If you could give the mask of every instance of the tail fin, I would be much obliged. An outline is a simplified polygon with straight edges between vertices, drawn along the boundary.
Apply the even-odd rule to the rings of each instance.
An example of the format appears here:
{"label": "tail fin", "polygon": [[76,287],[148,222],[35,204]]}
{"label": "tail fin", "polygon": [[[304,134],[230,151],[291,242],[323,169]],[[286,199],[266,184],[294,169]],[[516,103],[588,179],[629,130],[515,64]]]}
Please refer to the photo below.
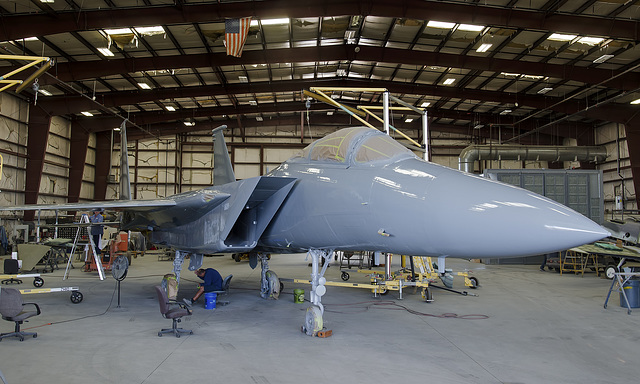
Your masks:
{"label": "tail fin", "polygon": [[120,155],[120,171],[119,200],[131,200],[131,191],[129,173],[128,154],[127,147],[126,124],[127,120],[123,120],[120,127],[121,140],[120,142],[121,146]]}
{"label": "tail fin", "polygon": [[214,166],[213,173],[214,177],[213,181],[213,185],[221,185],[236,181],[235,176],[223,134],[223,130],[228,127],[225,125],[221,125],[212,131],[214,143]]}

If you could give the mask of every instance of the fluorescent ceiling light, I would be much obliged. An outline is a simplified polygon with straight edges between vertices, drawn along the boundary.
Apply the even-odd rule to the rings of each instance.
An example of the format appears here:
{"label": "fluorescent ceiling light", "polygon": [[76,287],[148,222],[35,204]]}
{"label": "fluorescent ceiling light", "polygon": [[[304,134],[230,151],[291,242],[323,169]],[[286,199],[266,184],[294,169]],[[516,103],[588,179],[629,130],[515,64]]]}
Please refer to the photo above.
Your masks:
{"label": "fluorescent ceiling light", "polygon": [[248,77],[246,76],[239,76],[238,78],[240,82],[247,83],[248,83]]}
{"label": "fluorescent ceiling light", "polygon": [[421,105],[422,108],[426,108],[427,107],[432,103],[429,102],[423,102]]}
{"label": "fluorescent ceiling light", "polygon": [[405,121],[405,123],[409,123],[413,121],[413,118],[406,118]]}
{"label": "fluorescent ceiling light", "polygon": [[459,24],[457,30],[467,31],[478,32],[482,31],[485,27],[485,26],[474,25],[466,24]]}
{"label": "fluorescent ceiling light", "polygon": [[87,111],[82,111],[81,114],[85,116],[89,117],[93,116],[93,114]]}
{"label": "fluorescent ceiling light", "polygon": [[131,29],[129,28],[121,28],[117,29],[105,29],[104,32],[109,35],[129,34],[132,33]]}
{"label": "fluorescent ceiling light", "polygon": [[614,57],[615,56],[610,54],[606,54],[604,55],[603,55],[594,60],[593,59],[593,63],[602,63]]}
{"label": "fluorescent ceiling light", "polygon": [[[260,21],[263,26],[266,25],[274,25],[289,24],[290,20],[289,18],[277,18],[273,19],[266,19],[260,20]],[[252,19],[250,26],[257,26],[258,24],[258,20]]]}
{"label": "fluorescent ceiling light", "polygon": [[578,35],[562,34],[558,33],[554,33],[547,39],[557,41],[569,41],[574,40],[577,36]]}
{"label": "fluorescent ceiling light", "polygon": [[492,47],[492,44],[486,43],[482,44],[477,48],[476,52],[484,52],[488,51],[488,49]]}
{"label": "fluorescent ceiling light", "polygon": [[191,120],[186,120],[182,123],[186,126],[195,126],[195,121]]}
{"label": "fluorescent ceiling light", "polygon": [[56,1],[54,0],[40,0],[41,3],[53,3]]}
{"label": "fluorescent ceiling light", "polygon": [[347,71],[344,69],[338,69],[336,73],[337,76],[343,77],[347,75]]}
{"label": "fluorescent ceiling light", "polygon": [[550,87],[546,87],[541,89],[536,93],[541,94],[545,94],[550,91],[554,89]]}
{"label": "fluorescent ceiling light", "polygon": [[577,41],[580,43],[582,43],[588,45],[597,45],[604,41],[604,38],[592,37],[582,37]]}
{"label": "fluorescent ceiling light", "polygon": [[139,33],[139,34],[148,35],[164,34],[165,32],[164,28],[161,26],[152,26],[148,27],[134,27],[135,31]]}
{"label": "fluorescent ceiling light", "polygon": [[327,114],[328,116],[332,116],[334,113],[334,111],[328,111]]}
{"label": "fluorescent ceiling light", "polygon": [[428,27],[445,29],[452,29],[455,25],[455,23],[444,22],[436,21],[432,21],[432,20],[427,23],[427,25]]}
{"label": "fluorescent ceiling light", "polygon": [[640,99],[637,99],[632,101],[631,100],[630,104],[640,104]]}
{"label": "fluorescent ceiling light", "polygon": [[504,115],[508,114],[512,112],[512,110],[508,109],[503,110],[501,113],[500,111],[500,115]]}
{"label": "fluorescent ceiling light", "polygon": [[145,89],[151,89],[151,88],[148,84],[144,83],[139,83],[141,82],[137,83],[140,88]]}
{"label": "fluorescent ceiling light", "polygon": [[166,110],[169,111],[174,111],[176,110],[175,107],[171,106],[165,106]]}
{"label": "fluorescent ceiling light", "polygon": [[98,51],[104,56],[114,56],[114,53],[109,50],[111,49],[107,48],[97,48]]}
{"label": "fluorescent ceiling light", "polygon": [[474,127],[474,129],[480,129],[484,127],[484,124],[476,124]]}
{"label": "fluorescent ceiling light", "polygon": [[260,122],[264,120],[263,119],[261,116],[256,116],[256,120]]}
{"label": "fluorescent ceiling light", "polygon": [[500,74],[506,77],[518,77],[522,75],[518,73],[511,73],[501,72]]}
{"label": "fluorescent ceiling light", "polygon": [[40,89],[37,91],[43,95],[48,96],[53,96],[51,95],[53,94],[48,91],[44,89]]}
{"label": "fluorescent ceiling light", "polygon": [[112,129],[115,131],[120,131],[121,130],[120,127],[117,127]]}
{"label": "fluorescent ceiling light", "polygon": [[443,83],[445,85],[449,85],[456,81],[455,80],[454,78],[450,78],[446,79]]}
{"label": "fluorescent ceiling light", "polygon": [[13,41],[35,41],[39,39],[36,37],[26,37],[28,38],[17,39]]}
{"label": "fluorescent ceiling light", "polygon": [[257,105],[257,101],[254,100],[250,100],[249,103],[250,105],[255,106]]}

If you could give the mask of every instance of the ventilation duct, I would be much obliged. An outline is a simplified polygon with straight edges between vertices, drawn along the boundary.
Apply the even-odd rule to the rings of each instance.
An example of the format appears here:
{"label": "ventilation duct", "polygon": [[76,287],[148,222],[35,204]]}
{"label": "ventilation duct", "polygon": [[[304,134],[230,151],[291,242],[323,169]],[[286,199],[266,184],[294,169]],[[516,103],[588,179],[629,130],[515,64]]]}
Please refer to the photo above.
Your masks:
{"label": "ventilation duct", "polygon": [[529,161],[577,161],[600,162],[604,161],[608,155],[605,146],[537,146],[529,147],[517,145],[472,145],[462,150],[459,159],[459,170],[469,173],[473,173],[474,169],[474,161],[479,160],[506,160]]}

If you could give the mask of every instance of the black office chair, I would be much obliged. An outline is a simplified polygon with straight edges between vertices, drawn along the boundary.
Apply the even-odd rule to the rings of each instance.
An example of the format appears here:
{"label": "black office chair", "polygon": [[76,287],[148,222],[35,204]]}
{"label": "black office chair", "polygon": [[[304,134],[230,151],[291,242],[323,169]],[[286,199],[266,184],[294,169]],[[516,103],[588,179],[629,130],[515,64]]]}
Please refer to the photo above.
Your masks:
{"label": "black office chair", "polygon": [[[225,296],[229,294],[228,293],[230,285],[230,282],[233,276],[234,275],[228,275],[223,279],[222,288],[221,290],[213,291],[217,294],[217,298],[219,298],[223,293]],[[222,306],[225,305],[229,304],[229,301],[224,301],[216,300],[216,305]]]}
{"label": "black office chair", "polygon": [[165,333],[173,333],[178,339],[182,333],[194,334],[192,330],[186,330],[182,328],[178,328],[177,325],[181,320],[182,317],[191,315],[192,311],[184,304],[169,300],[165,291],[161,286],[155,286],[159,302],[160,310],[161,314],[168,319],[172,319],[172,328],[168,329],[163,329],[157,333],[160,338]]}
{"label": "black office chair", "polygon": [[[34,338],[38,337],[36,332],[22,332],[20,329],[20,325],[29,318],[35,316],[40,315],[41,311],[39,307],[36,303],[24,303],[20,291],[12,288],[1,288],[0,297],[0,313],[3,319],[15,323],[15,329],[12,333],[0,333],[0,341],[7,337],[18,337],[22,342],[25,336],[31,335]],[[35,311],[25,311],[24,308],[27,305],[31,305],[35,306]]]}
{"label": "black office chair", "polygon": [[[14,259],[4,259],[4,274],[11,275],[16,275],[20,272],[18,260]],[[6,284],[15,283],[21,284],[23,280],[12,278],[8,278],[10,279],[5,279],[1,281],[2,284]]]}

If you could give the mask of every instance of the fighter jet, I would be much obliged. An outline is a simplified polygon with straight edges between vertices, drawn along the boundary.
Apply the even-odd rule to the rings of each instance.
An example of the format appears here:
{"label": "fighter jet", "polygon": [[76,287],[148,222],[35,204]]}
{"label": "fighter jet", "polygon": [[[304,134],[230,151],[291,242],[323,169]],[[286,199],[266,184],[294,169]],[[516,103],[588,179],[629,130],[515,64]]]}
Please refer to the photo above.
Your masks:
{"label": "fighter jet", "polygon": [[440,270],[444,268],[444,258],[504,258],[543,254],[567,249],[607,237],[609,233],[593,221],[563,205],[526,190],[468,174],[423,160],[391,137],[375,129],[360,127],[342,129],[314,142],[265,176],[236,181],[220,127],[214,131],[215,185],[202,190],[175,195],[159,200],[144,200],[8,207],[1,210],[53,209],[74,210],[82,208],[115,208],[123,211],[123,228],[150,231],[150,242],[176,249],[175,271],[178,276],[186,254],[191,254],[190,269],[198,268],[204,253],[251,253],[255,268],[258,258],[262,264],[262,295],[267,298],[280,287],[276,275],[268,269],[267,255],[307,252],[312,256],[312,310],[308,311],[306,323],[321,321],[325,266],[320,270],[320,259],[330,260],[333,251],[377,251],[403,255],[438,257]]}

